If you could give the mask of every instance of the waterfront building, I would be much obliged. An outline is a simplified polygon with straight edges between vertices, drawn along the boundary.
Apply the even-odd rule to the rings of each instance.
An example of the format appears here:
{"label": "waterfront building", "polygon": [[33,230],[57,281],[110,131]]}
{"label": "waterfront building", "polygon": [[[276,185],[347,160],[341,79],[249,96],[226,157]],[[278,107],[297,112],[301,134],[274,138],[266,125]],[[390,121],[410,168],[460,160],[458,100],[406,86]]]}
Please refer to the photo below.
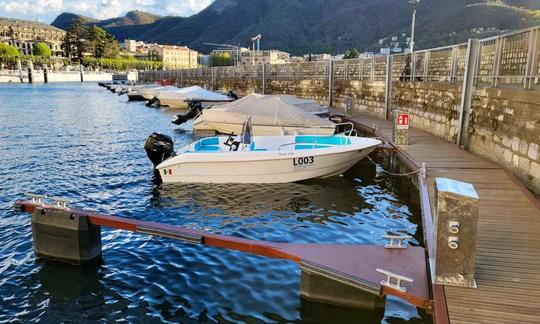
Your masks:
{"label": "waterfront building", "polygon": [[249,50],[241,53],[240,61],[240,65],[251,65],[274,64],[284,64],[288,62],[291,54],[277,50],[271,50],[253,51]]}
{"label": "waterfront building", "polygon": [[63,30],[41,22],[18,19],[6,18],[0,17],[0,41],[16,47],[22,55],[31,55],[34,44],[41,42],[46,44],[51,50],[53,56],[62,57],[63,53],[61,46],[66,32]]}
{"label": "waterfront building", "polygon": [[151,60],[154,56],[163,62],[163,69],[176,69],[193,68],[197,68],[198,64],[198,52],[190,49],[185,46],[167,45],[163,45],[155,44],[150,46],[148,54]]}
{"label": "waterfront building", "polygon": [[327,61],[332,59],[332,58],[331,54],[321,53],[323,54],[310,54],[304,55],[304,60],[307,61]]}
{"label": "waterfront building", "polygon": [[132,53],[137,53],[140,48],[144,48],[147,47],[147,43],[146,45],[143,41],[139,41],[130,39],[125,39],[124,42],[123,47],[127,52]]}

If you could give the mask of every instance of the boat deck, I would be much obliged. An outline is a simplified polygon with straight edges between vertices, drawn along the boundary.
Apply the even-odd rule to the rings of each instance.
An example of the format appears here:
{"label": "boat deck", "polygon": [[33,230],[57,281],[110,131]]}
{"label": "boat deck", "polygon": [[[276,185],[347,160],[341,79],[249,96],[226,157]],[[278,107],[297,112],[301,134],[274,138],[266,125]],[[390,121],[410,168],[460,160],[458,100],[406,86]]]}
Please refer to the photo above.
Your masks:
{"label": "boat deck", "polygon": [[[448,286],[444,286],[442,293],[442,301],[435,300],[435,311],[437,322],[466,323],[540,323],[540,231],[540,205],[538,200],[510,173],[497,164],[460,149],[455,145],[421,130],[409,128],[409,146],[399,147],[401,156],[411,161],[418,167],[425,161],[427,169],[427,188],[419,188],[428,192],[431,206],[431,214],[434,214],[434,178],[444,177],[472,183],[480,196],[480,207],[479,211],[476,271],[477,289]],[[361,114],[356,114],[349,119],[361,124],[378,129],[378,135],[387,140],[391,140],[392,122]],[[433,228],[424,228],[429,236]],[[448,318],[440,316],[446,310]],[[428,236],[427,241],[431,244]]]}

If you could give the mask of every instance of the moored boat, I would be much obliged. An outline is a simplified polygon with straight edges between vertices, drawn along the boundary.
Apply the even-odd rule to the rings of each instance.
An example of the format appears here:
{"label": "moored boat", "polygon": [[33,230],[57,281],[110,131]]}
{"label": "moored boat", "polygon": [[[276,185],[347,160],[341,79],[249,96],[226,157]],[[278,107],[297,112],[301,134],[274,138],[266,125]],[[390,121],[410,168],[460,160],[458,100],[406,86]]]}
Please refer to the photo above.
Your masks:
{"label": "moored boat", "polygon": [[157,92],[155,96],[156,102],[159,106],[164,106],[177,109],[188,109],[188,100],[197,101],[205,108],[214,105],[222,104],[230,102],[234,99],[225,95],[207,90],[197,86],[190,86],[192,87],[181,88],[171,91]]}
{"label": "moored boat", "polygon": [[181,149],[178,155],[171,157],[160,163],[156,167],[164,183],[187,182],[218,183],[277,183],[292,182],[321,177],[327,177],[343,173],[374,150],[381,142],[377,139],[344,135],[334,135],[330,136],[316,135],[262,136],[252,137],[248,134],[244,133],[239,136],[208,137],[197,141]]}
{"label": "moored boat", "polygon": [[245,120],[249,115],[252,119],[254,135],[260,136],[313,134],[320,135],[329,135],[334,134],[336,128],[335,124],[327,119],[323,119],[303,109],[290,104],[280,96],[276,96],[256,94],[251,94],[240,99],[230,103],[203,110],[201,114],[194,120],[193,125],[194,130],[201,132],[215,131],[226,134],[241,132]]}

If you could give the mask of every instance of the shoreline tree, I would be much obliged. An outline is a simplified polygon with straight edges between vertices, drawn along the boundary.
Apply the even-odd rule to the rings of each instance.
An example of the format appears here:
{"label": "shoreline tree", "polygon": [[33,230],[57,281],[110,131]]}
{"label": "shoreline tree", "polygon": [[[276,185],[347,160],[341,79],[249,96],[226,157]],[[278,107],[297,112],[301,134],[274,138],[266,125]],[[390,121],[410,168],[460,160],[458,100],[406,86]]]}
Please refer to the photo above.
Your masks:
{"label": "shoreline tree", "polygon": [[42,42],[37,42],[33,47],[32,52],[34,56],[38,56],[44,58],[49,58],[51,57],[52,53],[51,49],[46,44]]}
{"label": "shoreline tree", "polygon": [[345,59],[349,59],[358,58],[360,54],[356,48],[352,48],[351,50],[347,50],[345,53],[343,58]]}

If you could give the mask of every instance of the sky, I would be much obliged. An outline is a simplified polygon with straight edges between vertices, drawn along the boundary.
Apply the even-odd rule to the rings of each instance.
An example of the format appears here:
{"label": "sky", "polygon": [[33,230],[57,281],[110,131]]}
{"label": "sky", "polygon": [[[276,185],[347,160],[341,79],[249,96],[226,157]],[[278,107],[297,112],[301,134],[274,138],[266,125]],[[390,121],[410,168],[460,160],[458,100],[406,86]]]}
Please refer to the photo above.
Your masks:
{"label": "sky", "polygon": [[106,19],[121,16],[131,10],[140,10],[161,15],[189,16],[200,11],[208,6],[214,0],[0,0],[0,17],[6,17],[42,21],[40,22],[50,23],[55,19],[57,15],[63,12],[71,12],[99,19]]}

